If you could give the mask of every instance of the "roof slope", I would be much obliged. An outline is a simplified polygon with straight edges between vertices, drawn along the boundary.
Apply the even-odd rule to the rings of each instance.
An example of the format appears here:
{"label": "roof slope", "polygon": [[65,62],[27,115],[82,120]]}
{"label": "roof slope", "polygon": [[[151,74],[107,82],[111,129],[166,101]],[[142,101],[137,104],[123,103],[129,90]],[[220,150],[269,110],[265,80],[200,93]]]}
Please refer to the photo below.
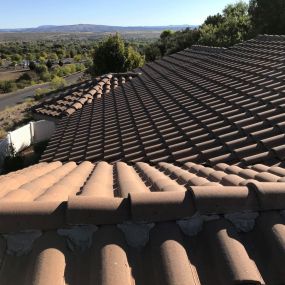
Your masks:
{"label": "roof slope", "polygon": [[213,165],[219,162],[237,163],[242,162],[250,164],[260,162],[272,164],[283,159],[285,152],[284,137],[285,115],[284,111],[285,95],[285,65],[285,36],[261,36],[217,53],[216,49],[195,47],[166,57],[159,61],[145,65],[141,70],[142,75],[116,90],[112,95],[94,101],[69,117],[63,118],[53,136],[43,156],[42,161],[59,160],[63,161],[74,160],[79,162],[84,160],[113,162],[118,160],[133,161],[191,161]]}
{"label": "roof slope", "polygon": [[94,284],[113,285],[117,284],[192,285],[216,285],[257,284],[280,285],[285,283],[284,267],[285,221],[284,215],[285,195],[285,169],[280,167],[270,167],[259,164],[246,169],[225,164],[219,164],[212,168],[187,162],[181,167],[166,163],[160,163],[155,166],[140,162],[132,166],[121,162],[113,165],[103,162],[94,165],[87,161],[77,166],[73,161],[63,165],[59,162],[43,163],[1,177],[0,222],[0,242],[0,284],[38,285],[61,284]]}
{"label": "roof slope", "polygon": [[76,86],[72,86],[72,88],[69,88],[59,95],[46,99],[41,103],[33,107],[32,112],[35,114],[41,115],[50,116],[54,118],[59,118],[63,116],[68,116],[72,114],[77,110],[81,109],[85,104],[90,104],[94,99],[99,98],[103,95],[109,94],[114,89],[128,81],[137,76],[137,74],[133,73],[116,73],[112,74],[107,74],[96,78],[92,81],[88,81],[81,83]]}

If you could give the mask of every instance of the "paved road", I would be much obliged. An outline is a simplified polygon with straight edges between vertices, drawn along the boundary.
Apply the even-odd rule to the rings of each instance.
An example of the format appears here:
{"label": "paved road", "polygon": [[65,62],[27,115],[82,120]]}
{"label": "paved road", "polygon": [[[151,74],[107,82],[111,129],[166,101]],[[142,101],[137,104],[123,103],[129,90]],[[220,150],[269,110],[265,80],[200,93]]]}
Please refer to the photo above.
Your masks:
{"label": "paved road", "polygon": [[[0,111],[4,109],[9,106],[13,106],[16,104],[23,102],[25,99],[34,97],[35,91],[35,90],[39,88],[48,88],[50,85],[50,83],[44,83],[44,84],[32,86],[15,92],[0,95]],[[65,79],[68,85],[70,85],[76,83],[78,79],[82,76],[83,72],[79,72],[65,77]]]}

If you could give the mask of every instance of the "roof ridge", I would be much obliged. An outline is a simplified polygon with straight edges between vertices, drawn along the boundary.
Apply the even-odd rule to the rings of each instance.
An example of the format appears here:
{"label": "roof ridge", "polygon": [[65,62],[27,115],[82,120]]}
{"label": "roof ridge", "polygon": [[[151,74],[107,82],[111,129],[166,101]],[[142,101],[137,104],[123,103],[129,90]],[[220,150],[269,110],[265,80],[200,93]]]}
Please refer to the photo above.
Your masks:
{"label": "roof ridge", "polygon": [[190,49],[190,50],[193,49],[208,49],[221,50],[225,50],[229,49],[225,47],[221,47],[213,46],[204,45],[194,44],[196,45],[192,45]]}

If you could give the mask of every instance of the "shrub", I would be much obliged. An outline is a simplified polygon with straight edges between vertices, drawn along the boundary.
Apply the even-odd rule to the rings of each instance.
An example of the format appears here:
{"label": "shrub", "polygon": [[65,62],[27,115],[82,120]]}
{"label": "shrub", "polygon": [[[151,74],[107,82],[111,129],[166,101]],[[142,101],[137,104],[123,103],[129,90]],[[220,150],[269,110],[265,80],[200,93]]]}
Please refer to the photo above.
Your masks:
{"label": "shrub", "polygon": [[31,81],[32,79],[30,75],[31,74],[25,73],[21,75],[16,81],[16,82],[25,81]]}
{"label": "shrub", "polygon": [[57,76],[56,76],[52,79],[51,84],[53,89],[58,89],[62,88],[66,86],[66,82],[65,79],[61,78]]}
{"label": "shrub", "polygon": [[45,82],[47,82],[51,81],[51,76],[49,72],[45,72],[40,74],[40,79]]}
{"label": "shrub", "polygon": [[18,170],[24,167],[24,159],[20,154],[16,153],[16,152],[13,146],[11,145],[9,148],[9,156],[7,156],[4,160],[3,168],[4,172],[9,172]]}
{"label": "shrub", "polygon": [[36,70],[36,63],[34,61],[30,61],[29,65],[29,69],[33,71]]}
{"label": "shrub", "polygon": [[0,90],[2,90],[2,92],[7,93],[12,92],[17,90],[17,86],[15,82],[9,81],[2,81],[4,82],[0,82]]}
{"label": "shrub", "polygon": [[[75,69],[76,69],[76,73],[77,72],[81,71],[85,69],[85,66],[82,64],[76,64]],[[92,63],[91,64],[92,66]]]}
{"label": "shrub", "polygon": [[36,89],[34,97],[34,99],[38,101],[39,100],[43,98],[46,94],[52,91],[52,89],[49,89],[39,88],[37,89]]}
{"label": "shrub", "polygon": [[46,73],[48,72],[48,69],[46,65],[44,64],[39,64],[41,65],[37,65],[35,69],[35,72],[39,74]]}
{"label": "shrub", "polygon": [[16,85],[18,89],[22,89],[31,85],[31,81],[23,80],[18,82],[17,81]]}

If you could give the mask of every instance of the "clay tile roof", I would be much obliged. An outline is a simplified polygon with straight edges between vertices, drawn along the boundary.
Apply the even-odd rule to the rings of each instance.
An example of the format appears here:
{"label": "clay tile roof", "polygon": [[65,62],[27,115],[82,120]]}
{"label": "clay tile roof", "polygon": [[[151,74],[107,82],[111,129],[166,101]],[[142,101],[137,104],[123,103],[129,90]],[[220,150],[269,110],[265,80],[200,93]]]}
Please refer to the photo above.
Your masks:
{"label": "clay tile roof", "polygon": [[[53,161],[60,157],[64,161],[74,160],[81,161],[85,160],[114,162],[119,160],[136,162],[141,160],[155,163],[160,161],[181,162],[190,161],[212,165],[222,162],[233,164],[251,165],[261,163],[273,165],[285,159],[284,137],[285,117],[284,113],[285,101],[284,69],[285,37],[261,36],[234,46],[228,49],[197,46],[165,57],[160,60],[147,64],[137,71],[142,75],[113,91],[114,96],[103,96],[101,100],[93,100],[91,104],[86,104],[67,120],[62,120],[58,127],[61,131],[56,132],[49,143],[57,151],[50,152],[50,145],[42,157],[42,161]],[[128,78],[128,76],[115,74],[111,80],[112,84],[119,84],[123,78]],[[80,145],[80,152],[74,149],[73,144]],[[66,141],[71,135],[75,139]],[[65,141],[64,149],[60,144]],[[98,91],[97,98],[101,96]]]}
{"label": "clay tile roof", "polygon": [[[183,164],[172,164],[164,162],[153,165],[142,162],[132,164],[121,162],[110,164],[106,162],[93,163],[86,161],[79,164],[72,162],[64,164],[60,162],[41,163],[19,171],[0,176],[0,284],[7,284],[150,284],[199,284],[204,285],[265,284],[272,285],[285,283],[284,268],[285,254],[283,247],[285,240],[285,182],[280,182],[285,176],[285,169],[280,166],[271,167],[261,164],[243,167],[222,163],[212,168],[190,162]],[[229,180],[223,178],[233,176],[244,185],[228,185]],[[276,182],[265,182],[265,177],[277,177]],[[215,177],[215,173],[222,173],[224,177],[218,181]],[[248,181],[244,173],[254,178]]]}
{"label": "clay tile roof", "polygon": [[[69,108],[80,109],[86,104],[92,102],[94,98],[102,98],[97,94],[109,94],[111,89],[115,88],[138,76],[138,73],[130,72],[126,73],[120,73],[103,75],[99,77],[92,81],[87,81],[76,85],[71,87],[67,87],[63,92],[57,95],[51,95],[52,97],[45,100],[31,109],[34,114],[42,114],[50,116],[56,118],[60,118],[65,115],[70,116],[72,113]],[[112,80],[113,76],[120,78],[119,83]],[[50,110],[59,109],[60,107],[60,112],[49,113]],[[88,96],[89,101],[85,100],[86,96]]]}

